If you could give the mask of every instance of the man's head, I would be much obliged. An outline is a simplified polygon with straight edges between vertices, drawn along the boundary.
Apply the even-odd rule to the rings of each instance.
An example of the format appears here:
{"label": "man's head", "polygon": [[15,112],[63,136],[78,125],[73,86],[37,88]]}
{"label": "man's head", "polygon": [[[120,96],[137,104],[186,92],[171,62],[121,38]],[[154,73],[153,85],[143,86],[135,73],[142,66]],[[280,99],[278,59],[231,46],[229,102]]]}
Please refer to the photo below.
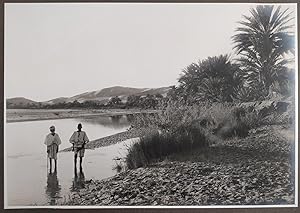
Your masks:
{"label": "man's head", "polygon": [[50,132],[53,133],[55,132],[55,126],[51,126],[50,128]]}
{"label": "man's head", "polygon": [[80,132],[82,128],[82,124],[80,122],[77,127]]}

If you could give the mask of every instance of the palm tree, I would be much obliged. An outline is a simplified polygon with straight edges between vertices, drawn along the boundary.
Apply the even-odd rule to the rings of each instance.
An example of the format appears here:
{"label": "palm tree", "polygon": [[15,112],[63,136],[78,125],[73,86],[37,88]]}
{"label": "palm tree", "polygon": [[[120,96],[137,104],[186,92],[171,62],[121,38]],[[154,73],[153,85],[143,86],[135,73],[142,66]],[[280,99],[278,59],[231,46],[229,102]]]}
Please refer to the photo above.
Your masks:
{"label": "palm tree", "polygon": [[289,24],[292,19],[288,9],[282,11],[280,6],[275,10],[273,6],[267,5],[260,5],[250,10],[251,16],[243,16],[245,20],[240,22],[241,26],[236,29],[237,34],[232,37],[236,49],[239,56],[238,60],[246,83],[254,90],[260,93],[260,95],[265,97],[270,95],[270,90],[275,83],[275,82],[286,81],[282,78],[288,70],[286,66],[290,61],[286,59],[285,55],[288,53],[294,54],[294,35],[288,31],[293,26]]}
{"label": "palm tree", "polygon": [[176,88],[179,92],[181,97],[184,97],[185,101],[189,102],[208,101],[217,102],[228,101],[232,101],[233,88],[235,88],[239,83],[239,79],[235,75],[239,69],[237,65],[232,63],[231,62],[228,55],[219,55],[221,56],[210,57],[197,63],[193,63],[184,69],[182,74],[179,79],[179,84],[178,88]]}

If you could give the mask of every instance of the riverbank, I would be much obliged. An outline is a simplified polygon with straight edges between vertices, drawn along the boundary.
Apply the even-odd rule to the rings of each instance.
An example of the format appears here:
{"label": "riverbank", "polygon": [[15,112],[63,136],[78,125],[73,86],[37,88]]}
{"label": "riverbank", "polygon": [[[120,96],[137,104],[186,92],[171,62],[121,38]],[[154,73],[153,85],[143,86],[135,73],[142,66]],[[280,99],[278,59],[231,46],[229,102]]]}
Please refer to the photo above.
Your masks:
{"label": "riverbank", "polygon": [[264,126],[251,131],[249,136],[245,138],[234,138],[227,140],[216,140],[207,150],[194,150],[188,153],[171,156],[162,162],[152,164],[148,167],[125,171],[105,180],[90,180],[86,182],[85,188],[78,192],[72,194],[66,205],[107,205],[111,206],[144,205],[238,205],[259,205],[294,204],[294,179],[294,148],[293,131],[283,126],[272,125],[274,126]]}
{"label": "riverbank", "polygon": [[102,110],[94,109],[77,110],[69,109],[6,109],[6,123],[16,122],[31,121],[43,120],[58,119],[77,118],[82,117],[105,116],[111,116],[126,115],[142,113],[156,113],[158,110],[151,110],[129,109],[100,109]]}
{"label": "riverbank", "polygon": [[[107,146],[121,142],[129,139],[141,137],[143,133],[143,131],[141,130],[132,129],[112,135],[98,139],[91,141],[90,142],[86,144],[86,148],[89,149],[93,149],[105,146]],[[72,150],[72,147],[70,147],[60,151],[61,152],[67,152]]]}

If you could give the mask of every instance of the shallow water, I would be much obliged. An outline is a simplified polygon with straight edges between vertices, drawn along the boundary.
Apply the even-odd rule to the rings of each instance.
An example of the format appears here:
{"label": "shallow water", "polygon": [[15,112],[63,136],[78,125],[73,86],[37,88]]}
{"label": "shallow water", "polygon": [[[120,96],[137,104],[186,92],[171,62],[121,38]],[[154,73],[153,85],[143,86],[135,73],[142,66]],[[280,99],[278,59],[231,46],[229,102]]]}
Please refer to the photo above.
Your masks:
{"label": "shallow water", "polygon": [[61,149],[70,147],[69,138],[79,122],[83,124],[83,129],[87,134],[90,140],[92,140],[124,131],[130,126],[126,116],[119,116],[117,117],[105,117],[89,118],[34,121],[27,122],[7,123],[5,127],[5,162],[6,166],[5,177],[5,202],[7,206],[46,205],[54,205],[65,200],[71,192],[84,186],[84,181],[91,179],[101,179],[109,177],[117,173],[113,168],[116,164],[114,157],[123,157],[126,153],[126,146],[131,140],[105,147],[103,147],[93,150],[86,150],[82,171],[78,170],[74,173],[73,156],[73,152],[66,152],[58,153],[58,163],[57,172],[49,174],[49,168],[47,164],[46,148],[43,143],[45,137],[48,133],[50,125],[56,125],[56,131],[59,135],[62,141]]}

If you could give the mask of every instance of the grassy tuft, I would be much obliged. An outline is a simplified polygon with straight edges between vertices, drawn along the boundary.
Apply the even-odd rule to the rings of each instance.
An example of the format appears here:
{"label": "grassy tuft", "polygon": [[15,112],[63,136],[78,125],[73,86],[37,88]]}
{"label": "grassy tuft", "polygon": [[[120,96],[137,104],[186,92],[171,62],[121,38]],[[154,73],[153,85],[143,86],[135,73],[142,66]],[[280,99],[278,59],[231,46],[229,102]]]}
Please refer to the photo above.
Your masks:
{"label": "grassy tuft", "polygon": [[179,132],[175,134],[161,133],[155,133],[144,136],[140,138],[139,142],[134,143],[130,148],[129,146],[128,154],[126,158],[126,162],[127,168],[131,169],[145,166],[156,160],[160,160],[169,155],[175,153],[189,151],[195,148],[206,147],[208,143],[204,133],[202,132],[201,128],[191,127],[188,129],[183,129]]}

